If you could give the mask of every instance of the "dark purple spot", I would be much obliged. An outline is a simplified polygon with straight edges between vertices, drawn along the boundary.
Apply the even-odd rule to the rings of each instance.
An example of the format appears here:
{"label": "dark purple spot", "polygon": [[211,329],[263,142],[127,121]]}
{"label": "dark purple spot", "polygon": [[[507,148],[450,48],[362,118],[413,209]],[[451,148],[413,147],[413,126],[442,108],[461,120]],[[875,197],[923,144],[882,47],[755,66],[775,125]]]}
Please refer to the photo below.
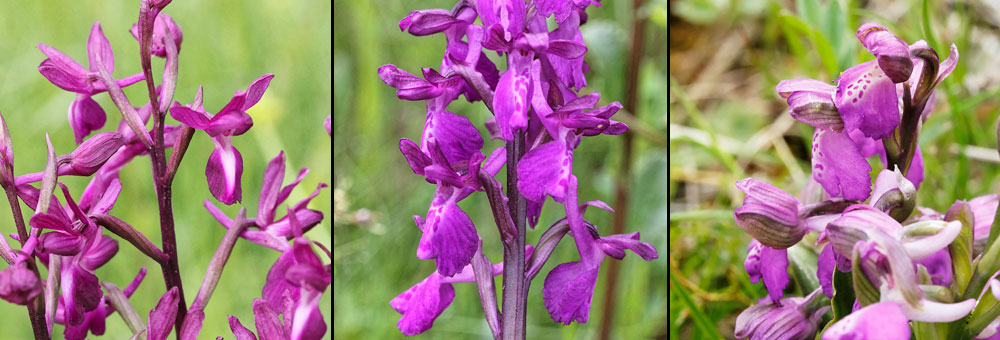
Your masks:
{"label": "dark purple spot", "polygon": [[847,91],[847,94],[848,96],[852,95],[852,91]]}
{"label": "dark purple spot", "polygon": [[863,90],[866,90],[867,89],[867,85],[864,85],[863,88]]}
{"label": "dark purple spot", "polygon": [[853,103],[857,103],[858,99],[856,98],[855,97],[852,101]]}

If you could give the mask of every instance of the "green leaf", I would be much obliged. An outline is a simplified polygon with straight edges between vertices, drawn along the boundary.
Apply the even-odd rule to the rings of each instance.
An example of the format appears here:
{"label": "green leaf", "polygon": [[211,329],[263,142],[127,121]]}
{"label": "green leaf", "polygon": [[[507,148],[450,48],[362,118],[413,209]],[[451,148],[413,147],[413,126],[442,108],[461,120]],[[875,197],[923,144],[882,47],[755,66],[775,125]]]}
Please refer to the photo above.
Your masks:
{"label": "green leaf", "polygon": [[880,293],[877,287],[872,284],[870,280],[866,277],[862,268],[863,264],[860,258],[860,251],[856,248],[855,248],[852,255],[852,277],[853,285],[858,302],[863,307],[880,301]]}
{"label": "green leaf", "polygon": [[709,320],[710,320],[705,314],[695,303],[688,292],[678,283],[674,277],[674,271],[672,268],[669,276],[671,284],[671,291],[678,293],[682,301],[690,312],[697,328],[705,335],[713,339],[722,339],[723,337]]}
{"label": "green leaf", "polygon": [[834,271],[833,283],[834,293],[832,308],[834,315],[834,319],[832,323],[844,318],[852,312],[855,299],[855,295],[851,273],[844,273],[838,269]]}
{"label": "green leaf", "polygon": [[852,66],[852,58],[856,43],[849,33],[854,29],[849,27],[847,21],[848,19],[843,10],[839,1],[833,1],[828,4],[826,23],[824,27],[824,34],[828,37],[833,48],[838,70],[844,70]]}
{"label": "green leaf", "polygon": [[795,16],[787,15],[782,15],[781,20],[788,25],[788,27],[800,34],[806,36],[818,54],[822,65],[824,66],[826,72],[831,76],[839,74],[839,71],[832,46],[829,41],[822,32],[805,23]]}
{"label": "green leaf", "polygon": [[948,246],[952,261],[953,279],[953,288],[957,295],[965,291],[971,277],[972,270],[971,266],[973,251],[973,240],[974,216],[969,204],[963,201],[958,201],[947,212],[945,216],[945,221],[958,221],[962,223],[962,228],[957,238]]}
{"label": "green leaf", "polygon": [[782,33],[792,53],[798,61],[798,66],[804,69],[805,73],[812,76],[817,74],[815,64],[808,59],[808,52],[804,46],[800,38],[800,32],[803,32],[801,27],[794,26],[802,21],[792,20],[795,17],[785,14],[774,14],[778,17]]}
{"label": "green leaf", "polygon": [[803,296],[808,294],[820,287],[816,274],[817,270],[817,254],[802,243],[799,243],[787,249],[787,253],[792,274],[800,291]]}
{"label": "green leaf", "polygon": [[818,0],[796,0],[796,8],[799,16],[803,21],[812,23],[815,25],[819,25],[823,19],[821,6],[818,2]]}

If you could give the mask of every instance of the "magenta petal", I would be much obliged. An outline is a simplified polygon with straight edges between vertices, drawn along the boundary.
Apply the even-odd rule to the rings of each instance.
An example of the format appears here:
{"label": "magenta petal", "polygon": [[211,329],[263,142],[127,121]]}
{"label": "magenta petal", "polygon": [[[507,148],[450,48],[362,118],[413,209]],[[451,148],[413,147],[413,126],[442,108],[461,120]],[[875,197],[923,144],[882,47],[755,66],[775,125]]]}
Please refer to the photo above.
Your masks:
{"label": "magenta petal", "polygon": [[627,249],[631,250],[647,261],[658,258],[658,254],[651,244],[639,241],[639,233],[636,232],[628,234],[618,234],[600,238],[596,241],[599,247],[608,255],[618,259],[624,258],[625,254],[624,250]]}
{"label": "magenta petal", "polygon": [[917,146],[912,160],[909,169],[908,169],[905,177],[913,184],[915,188],[919,188],[920,183],[921,183],[924,176],[924,165],[923,158],[921,150],[919,146]]}
{"label": "magenta petal", "polygon": [[99,235],[95,241],[97,243],[92,245],[80,259],[80,265],[89,270],[95,270],[109,261],[118,251],[118,245],[116,240],[110,237],[103,235]]}
{"label": "magenta petal", "polygon": [[424,36],[445,31],[453,25],[462,21],[454,18],[450,11],[442,9],[417,10],[412,12],[400,22],[399,26],[401,30],[408,30],[411,35],[418,36]]}
{"label": "magenta petal", "polygon": [[593,297],[593,292],[599,272],[600,266],[588,267],[580,261],[559,264],[548,273],[543,285],[543,297],[547,309],[553,320],[567,325],[574,321],[585,324],[589,318],[590,303]]}
{"label": "magenta petal", "polygon": [[516,69],[511,69],[504,73],[501,77],[494,93],[493,101],[497,124],[501,133],[501,138],[506,141],[513,140],[514,130],[523,130],[527,125],[527,114],[529,103],[529,91],[530,79],[527,74],[522,74],[516,71]]}
{"label": "magenta petal", "polygon": [[70,256],[78,254],[81,250],[84,243],[84,238],[78,235],[73,235],[61,232],[50,232],[42,234],[38,239],[39,241],[38,247],[35,251],[66,256]]}
{"label": "magenta petal", "polygon": [[885,74],[875,61],[869,61],[850,68],[842,73],[838,81],[838,87],[835,102],[847,130],[859,129],[867,136],[877,139],[889,136],[900,121],[898,101],[895,84]]}
{"label": "magenta petal", "polygon": [[86,77],[89,72],[73,59],[64,54],[60,51],[44,44],[39,44],[38,47],[48,58],[52,62],[52,66],[57,68],[71,76],[79,79],[82,81],[86,81]]}
{"label": "magenta petal", "polygon": [[782,98],[788,98],[792,93],[801,91],[834,94],[836,91],[836,86],[817,80],[805,78],[783,80],[776,86],[776,90]]}
{"label": "magenta petal", "polygon": [[447,202],[441,210],[438,223],[434,234],[430,241],[432,246],[437,250],[436,265],[440,274],[446,278],[454,275],[471,262],[472,256],[475,254],[479,238],[471,219],[453,202]]}
{"label": "magenta petal", "polygon": [[276,312],[272,309],[271,305],[260,299],[254,299],[253,307],[255,318],[255,324],[257,332],[261,339],[270,340],[277,340],[288,339],[288,335],[284,331],[283,325]]}
{"label": "magenta petal", "polygon": [[287,290],[293,299],[298,299],[299,291],[298,287],[285,279],[287,271],[295,264],[293,252],[289,251],[283,253],[272,266],[268,272],[262,292],[262,297],[275,308],[280,309],[283,293],[284,295]]}
{"label": "magenta petal", "polygon": [[567,59],[574,59],[582,57],[587,51],[587,49],[585,45],[579,42],[568,40],[551,40],[549,44],[547,52]]}
{"label": "magenta petal", "polygon": [[991,194],[974,198],[968,202],[973,212],[974,218],[974,238],[977,240],[983,240],[987,239],[998,207],[998,202],[1000,202],[1000,197],[996,194]]}
{"label": "magenta petal", "polygon": [[827,130],[817,129],[813,138],[813,178],[820,183],[831,197],[841,197],[847,200],[866,200],[871,192],[871,182],[869,172],[871,168],[867,161],[862,157],[854,143],[846,133]]}
{"label": "magenta petal", "polygon": [[876,56],[879,66],[888,76],[895,83],[900,83],[906,81],[910,76],[913,71],[914,67],[913,63],[910,57],[908,45],[901,39],[881,26],[869,23],[861,26],[857,31],[856,36],[869,51]]}
{"label": "magenta petal", "polygon": [[282,151],[266,165],[260,196],[258,203],[258,212],[257,219],[258,225],[264,226],[274,222],[275,212],[278,196],[281,186],[285,170],[285,158]]}
{"label": "magenta petal", "polygon": [[442,89],[431,83],[414,75],[400,69],[393,65],[384,65],[378,69],[379,76],[386,84],[397,89],[396,95],[401,99],[408,100],[424,100],[434,98],[442,94]]}
{"label": "magenta petal", "polygon": [[322,291],[309,289],[303,289],[300,299],[294,306],[294,311],[289,311],[285,313],[286,330],[291,322],[291,329],[290,336],[292,339],[315,340],[320,340],[326,334],[327,328],[318,305],[323,293]]}
{"label": "magenta petal", "polygon": [[[208,180],[209,189],[213,196],[221,202],[230,205],[235,203],[241,200],[241,178],[243,169],[242,162],[242,157],[240,153],[236,148],[232,147],[231,142],[226,143],[223,145],[218,145],[209,158],[205,173]],[[227,140],[230,137],[220,137]]]}
{"label": "magenta petal", "polygon": [[915,264],[923,265],[927,270],[931,278],[932,284],[945,286],[949,286],[953,278],[952,269],[952,261],[949,249],[944,248],[930,256],[915,262]]}
{"label": "magenta petal", "polygon": [[421,151],[418,145],[412,141],[404,138],[400,140],[399,145],[400,150],[413,172],[419,175],[424,175],[424,169],[431,164],[431,159]]}
{"label": "magenta petal", "polygon": [[472,155],[482,149],[484,142],[478,129],[471,122],[467,117],[458,115],[447,111],[442,111],[431,116],[425,126],[424,134],[425,138],[432,137],[444,155],[448,162],[454,164],[469,160]]}
{"label": "magenta petal", "polygon": [[860,154],[864,158],[866,158],[876,154],[881,154],[884,158],[885,151],[881,140],[875,140],[864,135],[864,133],[859,130],[852,130],[847,133],[856,146]]}
{"label": "magenta petal", "polygon": [[833,281],[834,269],[836,265],[832,244],[828,243],[822,250],[818,258],[817,269],[817,277],[823,292],[828,298],[833,298]]}
{"label": "magenta petal", "polygon": [[209,128],[210,124],[210,119],[204,114],[183,106],[176,102],[175,101],[169,111],[171,117],[195,129],[204,130]]}
{"label": "magenta petal", "polygon": [[246,113],[242,111],[232,110],[221,112],[210,119],[210,123],[204,131],[211,136],[217,136],[221,134],[234,135],[241,135],[250,129],[253,125],[252,118]]}
{"label": "magenta petal", "polygon": [[911,335],[908,321],[899,305],[895,302],[887,301],[873,304],[856,311],[831,326],[823,335],[822,340],[871,339],[890,339],[909,340]]}
{"label": "magenta petal", "polygon": [[441,283],[439,275],[433,274],[390,301],[390,305],[403,315],[396,325],[404,335],[411,336],[421,333],[431,328],[435,320],[452,302],[455,296],[454,289],[450,283]]}
{"label": "magenta petal", "polygon": [[758,283],[762,277],[765,285],[768,290],[771,301],[778,303],[783,295],[783,291],[789,282],[789,278],[787,270],[788,264],[787,253],[786,249],[777,250],[763,245],[753,239],[748,249],[748,254],[744,264],[745,269],[750,277],[750,281],[754,283]]}
{"label": "magenta petal", "polygon": [[97,276],[91,272],[75,265],[70,269],[74,278],[72,290],[76,306],[81,308],[85,312],[93,311],[101,301],[103,295],[99,283]]}
{"label": "magenta petal", "polygon": [[92,90],[87,83],[85,74],[68,71],[59,67],[50,59],[44,59],[38,67],[39,71],[44,77],[55,85],[65,90],[77,93],[90,93]]}
{"label": "magenta petal", "polygon": [[518,188],[525,197],[534,201],[543,202],[546,194],[552,195],[557,201],[561,201],[565,193],[566,181],[572,166],[572,156],[566,149],[564,141],[551,141],[529,151],[518,164],[518,173],[520,177],[518,184]]}
{"label": "magenta petal", "polygon": [[106,114],[102,107],[88,95],[78,94],[76,98],[72,103],[69,109],[69,121],[74,133],[76,143],[79,144],[83,141],[84,137],[88,136],[92,131],[99,130],[103,127],[106,121]]}
{"label": "magenta petal", "polygon": [[230,326],[235,338],[238,340],[257,340],[257,338],[252,331],[248,329],[240,323],[239,319],[229,314],[228,318]]}
{"label": "magenta petal", "polygon": [[71,222],[63,215],[56,213],[38,213],[29,218],[29,225],[34,228],[45,228],[59,231],[67,233],[74,233]]}
{"label": "magenta petal", "polygon": [[94,72],[98,72],[97,61],[99,60],[108,71],[109,74],[114,72],[114,55],[110,44],[103,32],[99,22],[95,22],[92,28],[88,42],[87,50],[90,63],[90,70]]}
{"label": "magenta petal", "polygon": [[263,75],[252,82],[246,90],[245,94],[246,96],[241,111],[246,111],[257,103],[258,103],[267,89],[271,80],[274,78],[274,74],[270,73]]}
{"label": "magenta petal", "polygon": [[956,66],[959,58],[959,53],[956,46],[953,43],[950,47],[950,51],[949,55],[945,60],[940,63],[938,75],[936,79],[934,84],[935,86],[946,78],[950,75]]}

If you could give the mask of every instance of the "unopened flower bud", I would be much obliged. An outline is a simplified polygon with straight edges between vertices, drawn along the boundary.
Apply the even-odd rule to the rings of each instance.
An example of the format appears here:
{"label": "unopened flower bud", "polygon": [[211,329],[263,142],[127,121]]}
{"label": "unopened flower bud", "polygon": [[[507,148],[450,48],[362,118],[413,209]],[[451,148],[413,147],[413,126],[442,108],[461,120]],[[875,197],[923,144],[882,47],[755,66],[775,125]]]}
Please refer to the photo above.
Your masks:
{"label": "unopened flower bud", "polygon": [[11,139],[8,128],[2,115],[0,115],[0,183],[5,187],[14,184],[13,165],[13,152]]}
{"label": "unopened flower bud", "polygon": [[897,221],[904,221],[912,212],[916,206],[916,187],[901,173],[897,167],[893,172],[886,169],[882,170],[875,181],[874,188],[871,201],[871,205],[877,209],[886,213]]}
{"label": "unopened flower bud", "polygon": [[735,210],[734,216],[738,225],[751,236],[762,244],[772,248],[779,249],[787,248],[799,242],[807,232],[806,228],[800,225],[798,213],[800,204],[795,197],[771,185],[752,178],[748,178],[737,182],[737,187],[747,195],[743,201],[743,205]]}
{"label": "unopened flower bud", "polygon": [[9,266],[0,272],[0,297],[9,302],[21,305],[25,305],[42,291],[41,283],[32,271],[28,269],[24,263]]}
{"label": "unopened flower bud", "polygon": [[114,132],[104,132],[96,135],[85,141],[75,150],[70,154],[70,166],[75,170],[85,175],[90,175],[96,172],[124,143],[124,139],[121,134]]}

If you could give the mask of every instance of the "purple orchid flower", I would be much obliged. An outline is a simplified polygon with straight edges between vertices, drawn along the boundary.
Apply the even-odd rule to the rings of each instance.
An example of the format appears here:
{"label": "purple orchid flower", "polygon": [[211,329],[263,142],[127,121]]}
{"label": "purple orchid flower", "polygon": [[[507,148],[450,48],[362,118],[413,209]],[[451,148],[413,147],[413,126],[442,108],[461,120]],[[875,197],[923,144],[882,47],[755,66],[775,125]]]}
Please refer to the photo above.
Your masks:
{"label": "purple orchid flower", "polygon": [[[923,60],[910,54],[913,49],[927,47],[922,41],[909,45],[879,25],[867,24],[858,29],[857,36],[864,46],[876,56],[877,60],[860,64],[844,71],[838,79],[836,86],[812,79],[798,79],[782,81],[776,88],[781,97],[787,99],[792,117],[817,129],[813,139],[813,178],[823,186],[831,197],[842,197],[849,200],[866,200],[871,191],[868,173],[871,169],[864,159],[878,153],[884,165],[889,166],[881,140],[888,137],[899,124],[904,84],[912,88],[917,88],[922,70]],[[918,146],[906,176],[917,188],[923,177],[923,158]],[[949,75],[957,62],[958,52],[953,45],[951,55],[941,63],[938,75],[928,88],[932,88]],[[924,118],[933,105],[932,101],[925,105],[923,114]]]}
{"label": "purple orchid flower", "polygon": [[[118,251],[117,241],[102,234],[100,228],[75,204],[65,185],[60,184],[70,212],[76,218],[71,221],[65,209],[54,200],[48,212],[34,215],[29,222],[32,227],[56,230],[41,235],[39,245],[41,251],[65,256],[61,273],[61,300],[65,303],[64,318],[68,326],[79,326],[84,320],[84,314],[98,307],[103,295],[94,271],[109,261]],[[101,211],[113,204],[117,197],[116,193],[110,196],[100,205],[95,205],[94,211]]]}
{"label": "purple orchid flower", "polygon": [[[114,55],[110,44],[103,32],[99,22],[94,22],[87,46],[90,69],[86,69],[72,59],[56,49],[41,43],[37,47],[48,57],[39,66],[39,72],[47,79],[58,87],[71,92],[77,93],[77,97],[69,107],[69,120],[77,144],[81,143],[83,139],[93,131],[101,129],[106,121],[106,114],[99,104],[90,97],[108,90],[96,74],[98,70],[98,63],[102,64],[107,68],[109,73],[113,72],[114,66]],[[119,86],[124,87],[145,80],[141,72],[123,79],[115,81]]]}
{"label": "purple orchid flower", "polygon": [[[310,241],[302,237],[301,226],[289,207],[289,215],[295,239],[291,248],[280,256],[269,271],[262,293],[263,298],[276,310],[291,310],[291,313],[285,313],[285,322],[290,328],[289,335],[291,339],[319,339],[326,331],[327,327],[318,308],[319,299],[331,281],[332,269],[331,265],[324,266],[319,258],[312,249]],[[293,302],[295,306],[289,306],[287,302]]]}
{"label": "purple orchid flower", "polygon": [[[289,215],[295,239],[291,247],[279,257],[268,273],[266,282],[262,292],[263,299],[255,299],[254,304],[254,312],[258,335],[263,339],[320,339],[326,333],[327,327],[320,313],[318,305],[323,293],[331,282],[332,264],[323,265],[320,259],[312,250],[310,241],[302,236],[302,227],[289,207]],[[256,335],[244,327],[235,316],[229,315],[230,327],[237,339],[256,339]],[[283,314],[283,320],[278,318]]]}
{"label": "purple orchid flower", "polygon": [[253,123],[246,111],[252,107],[260,100],[274,75],[266,74],[256,79],[245,91],[236,91],[229,103],[214,115],[209,114],[199,107],[184,107],[175,101],[170,110],[171,116],[195,129],[202,130],[210,135],[215,146],[215,151],[211,154],[205,171],[210,191],[214,197],[224,204],[230,205],[242,200],[241,178],[243,169],[242,156],[232,143],[232,137],[240,135],[249,130]]}
{"label": "purple orchid flower", "polygon": [[[402,315],[397,325],[404,335],[411,336],[422,333],[432,327],[435,320],[452,302],[455,296],[453,283],[476,282],[472,264],[468,264],[452,277],[442,276],[436,271],[418,283],[397,296],[389,302],[392,307]],[[504,263],[492,264],[491,271],[491,276],[497,276],[503,273]],[[525,257],[529,259],[535,250],[530,244],[525,246]]]}
{"label": "purple orchid flower", "polygon": [[[281,186],[285,171],[285,158],[283,152],[271,160],[265,169],[264,178],[258,206],[258,216],[254,219],[247,219],[254,224],[253,229],[246,229],[240,236],[255,243],[284,253],[290,249],[288,243],[294,236],[291,220],[292,216],[302,224],[302,233],[306,232],[319,223],[323,217],[322,212],[306,208],[309,203],[327,184],[320,182],[313,193],[294,205],[289,214],[281,218],[276,218],[276,209],[285,202],[293,190],[304,178],[309,171],[308,167],[301,169],[293,182],[283,187]],[[233,220],[212,204],[210,200],[204,200],[204,207],[227,229],[233,227]]]}
{"label": "purple orchid flower", "polygon": [[[639,241],[639,233],[619,234],[603,237],[599,236],[594,225],[588,221],[581,219],[586,210],[587,204],[578,207],[579,212],[567,218],[570,222],[577,218],[582,220],[587,232],[583,239],[573,235],[580,250],[581,261],[570,262],[559,264],[550,271],[543,284],[543,297],[547,309],[553,320],[568,325],[573,321],[584,323],[588,322],[590,306],[600,267],[604,259],[609,256],[619,260],[625,257],[625,249],[630,250],[648,262],[659,257],[653,245]],[[582,252],[585,248],[589,252]]]}
{"label": "purple orchid flower", "polygon": [[[58,301],[57,309],[54,322],[67,325],[64,331],[64,335],[67,340],[82,340],[86,338],[88,334],[101,335],[105,333],[106,320],[111,314],[115,313],[115,309],[111,306],[107,295],[103,297],[95,310],[84,313],[84,318],[81,324],[76,326],[68,325],[64,317],[66,308],[63,300]],[[126,298],[131,297],[143,280],[146,274],[146,269],[142,267],[137,275],[123,291]]]}

